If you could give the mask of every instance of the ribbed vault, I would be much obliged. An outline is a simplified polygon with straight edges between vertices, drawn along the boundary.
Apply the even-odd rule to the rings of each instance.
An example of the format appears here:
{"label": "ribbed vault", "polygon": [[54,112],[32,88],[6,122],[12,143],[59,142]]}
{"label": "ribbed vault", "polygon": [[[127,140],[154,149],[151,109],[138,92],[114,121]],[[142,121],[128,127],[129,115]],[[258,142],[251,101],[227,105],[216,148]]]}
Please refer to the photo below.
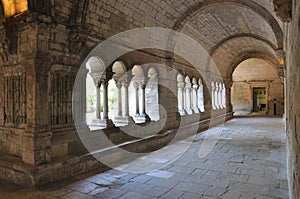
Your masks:
{"label": "ribbed vault", "polygon": [[[88,24],[95,19],[95,16],[100,14],[99,21],[102,25],[101,29],[95,27],[91,27],[92,31],[104,38],[111,36],[122,31],[134,28],[154,26],[169,28],[183,32],[197,41],[210,53],[220,69],[223,77],[230,77],[230,72],[232,68],[231,64],[237,60],[239,55],[249,53],[251,54],[260,52],[263,56],[267,55],[270,59],[274,59],[275,64],[278,59],[276,53],[277,49],[283,49],[283,37],[282,24],[277,20],[272,11],[273,7],[271,1],[267,0],[162,0],[155,0],[150,3],[146,1],[129,0],[119,1],[114,1],[91,3],[85,6],[87,15],[84,21]],[[106,12],[113,9],[113,12]],[[81,9],[78,13],[82,13]]]}

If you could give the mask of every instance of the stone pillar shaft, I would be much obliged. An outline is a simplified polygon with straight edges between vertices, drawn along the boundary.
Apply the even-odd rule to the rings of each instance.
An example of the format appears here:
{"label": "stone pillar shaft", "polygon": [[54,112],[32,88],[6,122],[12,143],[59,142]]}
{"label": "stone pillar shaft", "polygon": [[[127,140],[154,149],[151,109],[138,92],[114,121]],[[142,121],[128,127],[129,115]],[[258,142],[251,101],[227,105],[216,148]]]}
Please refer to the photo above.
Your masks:
{"label": "stone pillar shaft", "polygon": [[128,85],[127,84],[123,84],[123,85],[125,89],[125,97],[124,101],[125,107],[125,117],[128,117],[129,115],[129,98],[128,89]]}
{"label": "stone pillar shaft", "polygon": [[140,111],[139,110],[139,86],[136,82],[134,85],[135,90],[136,102],[136,109],[135,114],[138,115],[139,115]]}
{"label": "stone pillar shaft", "polygon": [[144,85],[141,85],[142,93],[142,115],[146,115],[146,92],[145,94],[146,85],[142,84]]}
{"label": "stone pillar shaft", "polygon": [[103,86],[103,118],[104,120],[108,119],[108,82],[106,81],[104,81],[102,82]]}
{"label": "stone pillar shaft", "polygon": [[122,115],[122,85],[119,83],[116,84],[118,91],[118,116],[121,117]]}
{"label": "stone pillar shaft", "polygon": [[100,98],[101,100],[100,92],[101,84],[99,85],[97,85],[96,90],[96,117],[97,119],[101,119],[101,108],[100,110],[101,105],[101,101]]}

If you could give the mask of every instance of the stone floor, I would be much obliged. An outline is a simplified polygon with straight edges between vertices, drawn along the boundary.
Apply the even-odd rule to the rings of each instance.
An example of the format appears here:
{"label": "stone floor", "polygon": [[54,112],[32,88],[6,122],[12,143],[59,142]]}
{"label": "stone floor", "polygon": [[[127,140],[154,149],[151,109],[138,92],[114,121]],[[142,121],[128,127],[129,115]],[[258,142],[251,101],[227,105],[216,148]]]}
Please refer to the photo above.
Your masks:
{"label": "stone floor", "polygon": [[222,198],[233,199],[237,198],[248,199],[254,199],[288,198],[286,166],[286,146],[283,122],[281,118],[240,118],[231,120],[225,124],[221,135],[212,151],[204,158],[198,157],[200,147],[204,139],[214,135],[214,131],[218,128],[208,130],[187,141],[191,141],[191,146],[181,157],[171,164],[158,170],[141,174],[137,174],[112,170],[100,174],[95,172],[78,176],[72,179],[33,190],[2,182],[0,182],[0,198],[64,198],[68,199],[79,198],[99,198],[108,199],[112,198],[125,199],[177,198],[184,199],[194,199],[199,198],[203,199]]}

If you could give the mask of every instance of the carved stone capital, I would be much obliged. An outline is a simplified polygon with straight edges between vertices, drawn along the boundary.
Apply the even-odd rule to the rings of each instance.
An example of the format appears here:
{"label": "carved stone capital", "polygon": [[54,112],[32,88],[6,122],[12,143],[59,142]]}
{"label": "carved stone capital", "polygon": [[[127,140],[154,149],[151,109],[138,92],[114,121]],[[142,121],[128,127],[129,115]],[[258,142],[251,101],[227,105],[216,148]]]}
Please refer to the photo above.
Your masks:
{"label": "carved stone capital", "polygon": [[83,27],[78,26],[76,27],[72,27],[72,29],[69,35],[69,52],[76,54],[78,54],[83,51],[86,47],[87,34],[86,33],[82,28]]}
{"label": "carved stone capital", "polygon": [[290,22],[292,19],[292,0],[273,0],[274,10],[279,19],[283,22]]}

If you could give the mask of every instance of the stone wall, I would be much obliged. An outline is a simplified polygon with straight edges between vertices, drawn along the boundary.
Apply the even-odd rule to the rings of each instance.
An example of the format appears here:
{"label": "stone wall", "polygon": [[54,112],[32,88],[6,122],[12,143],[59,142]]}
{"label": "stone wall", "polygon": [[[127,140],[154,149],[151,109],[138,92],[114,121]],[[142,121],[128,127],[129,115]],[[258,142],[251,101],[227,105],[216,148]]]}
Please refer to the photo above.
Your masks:
{"label": "stone wall", "polygon": [[288,142],[287,146],[288,150],[288,175],[290,195],[290,199],[296,199],[300,198],[300,135],[299,137],[300,131],[300,114],[299,116],[300,110],[300,65],[299,67],[300,61],[300,21],[300,2],[296,0],[293,0],[293,7],[292,22],[289,23],[288,28],[288,34],[286,35],[287,41],[287,130],[287,136]]}
{"label": "stone wall", "polygon": [[[51,1],[31,1],[28,12],[0,24],[0,90],[5,92],[0,92],[0,178],[27,186],[35,186],[69,177],[99,167],[105,167],[90,156],[86,159],[87,152],[80,140],[74,125],[72,110],[72,93],[75,76],[82,62],[91,49],[108,37],[119,32],[137,27],[152,26],[168,27],[176,18],[159,15],[163,20],[155,20],[155,14],[148,22],[138,15],[144,16],[144,10],[149,7],[147,1],[136,1],[138,5],[127,3],[126,7],[119,1],[84,1],[59,0]],[[135,64],[152,63],[158,63],[165,64],[186,75],[198,78],[205,74],[200,74],[181,60],[171,59],[164,53],[150,52],[140,51],[133,54],[126,55],[120,59],[125,63],[129,71]],[[160,118],[167,117],[167,124],[164,128],[165,131],[178,127],[179,116],[177,112],[177,100],[170,90],[164,87],[158,87],[158,99],[160,104],[164,106],[168,113]],[[205,87],[204,97],[206,109],[205,113],[189,115],[181,118],[186,125],[192,124],[202,130],[207,129],[211,114],[210,109],[210,88]],[[133,139],[122,134],[118,128],[113,128],[108,134],[117,144]],[[231,118],[230,98],[227,102],[227,117]],[[167,70],[165,76],[159,75],[159,82],[169,78]],[[176,74],[173,74],[174,82],[166,82],[176,87]],[[170,140],[157,140],[156,144],[161,145]],[[139,147],[144,148],[150,144],[145,140]],[[215,112],[215,116],[223,115],[225,111]],[[161,11],[160,7],[153,4],[154,10]],[[230,91],[226,82],[227,96]],[[204,122],[199,122],[200,117]]]}
{"label": "stone wall", "polygon": [[[251,83],[245,82],[233,82],[232,91],[232,97],[233,111],[235,115],[246,115],[250,114],[253,110],[252,109],[253,100]],[[284,113],[284,108],[283,89],[283,85],[280,81],[279,79],[269,84],[267,100],[268,100],[268,103],[267,114],[272,115],[274,115],[274,106],[273,99],[276,99],[276,115],[281,115],[281,117]]]}
{"label": "stone wall", "polygon": [[[217,0],[200,3],[194,0],[187,1],[160,1],[150,2],[146,0],[138,1],[126,0],[106,1],[84,0],[75,1],[69,0],[30,0],[29,5],[29,11],[6,21],[0,25],[1,38],[0,45],[0,89],[5,92],[0,92],[0,145],[1,159],[0,176],[14,182],[33,186],[62,179],[95,168],[97,164],[95,160],[85,163],[85,150],[76,132],[72,115],[72,92],[75,76],[82,62],[91,49],[107,38],[117,33],[134,28],[157,26],[179,30],[191,36],[213,54],[212,50],[217,52],[213,56],[220,61],[219,65],[222,76],[218,77],[218,81],[224,78],[226,90],[226,104],[227,118],[231,117],[230,89],[231,85],[228,68],[235,57],[242,51],[264,50],[273,57],[275,53],[270,46],[251,34],[238,34],[231,38],[230,33],[238,30],[242,33],[255,33],[259,35],[267,35],[266,39],[274,45],[280,47],[280,32],[274,34],[273,29],[280,27],[270,14],[263,9],[260,4],[244,1],[235,7],[238,1],[232,0],[226,6],[228,13],[224,16],[224,6]],[[172,67],[183,74],[198,78],[203,76],[210,81],[213,74],[206,68],[201,75],[184,61],[168,54],[154,51],[138,51],[138,53],[120,58],[125,63],[129,71],[135,64],[152,63],[161,63]],[[168,111],[161,118],[168,116],[164,130],[169,130],[178,127],[179,116],[177,111],[177,99],[166,87],[158,87],[159,101]],[[211,112],[210,82],[206,82],[204,96],[206,113],[188,115],[181,118],[187,124],[197,125],[204,129],[208,126],[211,116],[217,117],[225,113],[225,109]],[[128,141],[128,137],[118,136],[118,129],[114,129],[110,135],[118,142]],[[249,25],[236,28],[238,17],[234,17],[235,14],[252,20],[242,20]],[[191,50],[190,54],[199,56],[198,52]],[[171,86],[176,86],[176,74],[173,81]],[[261,29],[261,23],[265,24],[266,31]],[[228,20],[222,22],[222,18],[229,16]],[[204,68],[206,63],[198,63]],[[239,48],[235,48],[237,43],[241,44]],[[198,125],[201,118],[203,125]],[[201,14],[204,9],[210,9]],[[223,67],[226,61],[228,67]],[[159,77],[162,82],[165,77]],[[148,146],[146,142],[142,147]],[[219,5],[212,6],[215,2]],[[225,26],[231,30],[225,30]],[[9,163],[4,162],[9,159]]]}
{"label": "stone wall", "polygon": [[267,90],[266,97],[268,101],[267,114],[272,115],[274,114],[274,106],[273,99],[276,99],[276,115],[283,115],[284,111],[284,93],[283,84],[278,76],[278,72],[275,67],[271,64],[261,59],[255,59],[249,59],[241,63],[235,70],[232,76],[233,80],[232,91],[232,98],[233,110],[236,115],[245,115],[250,114],[253,110],[253,99],[252,89],[256,87],[263,87]]}

